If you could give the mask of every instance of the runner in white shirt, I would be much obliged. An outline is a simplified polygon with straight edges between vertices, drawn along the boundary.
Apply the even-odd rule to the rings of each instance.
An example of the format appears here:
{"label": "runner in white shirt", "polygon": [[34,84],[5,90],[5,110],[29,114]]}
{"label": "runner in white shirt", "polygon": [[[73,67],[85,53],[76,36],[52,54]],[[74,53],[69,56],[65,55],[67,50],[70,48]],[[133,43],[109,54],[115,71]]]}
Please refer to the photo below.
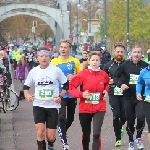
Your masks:
{"label": "runner in white shirt", "polygon": [[[69,85],[66,77],[63,72],[59,68],[49,64],[50,60],[50,53],[48,49],[44,48],[41,48],[37,51],[38,59],[40,65],[34,68],[30,71],[24,84],[24,91],[25,97],[27,101],[32,102],[33,100],[33,112],[36,130],[37,130],[37,140],[38,150],[46,150],[45,133],[47,138],[48,144],[48,150],[54,150],[54,145],[53,147],[56,137],[56,132],[58,121],[58,110],[61,106],[60,103],[63,96],[65,95]],[[32,85],[33,83],[35,86],[35,94],[33,95],[29,93],[29,90]],[[60,81],[63,85],[63,89],[61,93],[59,91],[59,83]],[[45,122],[46,124],[46,130],[45,127]]]}

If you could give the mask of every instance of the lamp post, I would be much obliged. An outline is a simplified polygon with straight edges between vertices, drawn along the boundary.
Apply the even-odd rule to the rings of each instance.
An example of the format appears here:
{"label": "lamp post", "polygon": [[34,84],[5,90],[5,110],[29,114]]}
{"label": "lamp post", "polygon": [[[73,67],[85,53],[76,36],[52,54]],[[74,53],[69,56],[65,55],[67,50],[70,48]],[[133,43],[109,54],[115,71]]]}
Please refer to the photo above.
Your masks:
{"label": "lamp post", "polygon": [[[63,19],[64,15],[63,12],[69,13],[69,21],[70,31],[70,35],[72,30],[71,27],[71,2],[67,1],[69,2],[66,2],[61,5],[61,10],[60,8],[61,14],[60,15],[62,19],[63,31],[62,39],[63,37],[64,39],[64,24]],[[67,3],[67,9],[66,10],[62,10],[62,6]]]}
{"label": "lamp post", "polygon": [[127,48],[127,52],[131,51],[130,50],[130,41],[129,28],[129,0],[126,0],[126,36]]}
{"label": "lamp post", "polygon": [[77,17],[77,50],[79,47],[79,38],[78,40],[79,36],[79,30],[78,32],[79,28],[79,15],[78,14],[79,8],[81,5],[80,4],[80,0],[79,0],[77,6],[77,12],[76,10],[77,14],[76,13]]}
{"label": "lamp post", "polygon": [[106,8],[107,10],[106,0],[104,0],[104,42],[106,47],[107,32],[107,12]]}
{"label": "lamp post", "polygon": [[88,7],[89,19],[88,24],[89,22],[89,35],[90,45],[91,47],[91,41],[92,43],[91,38],[91,0],[88,0]]}

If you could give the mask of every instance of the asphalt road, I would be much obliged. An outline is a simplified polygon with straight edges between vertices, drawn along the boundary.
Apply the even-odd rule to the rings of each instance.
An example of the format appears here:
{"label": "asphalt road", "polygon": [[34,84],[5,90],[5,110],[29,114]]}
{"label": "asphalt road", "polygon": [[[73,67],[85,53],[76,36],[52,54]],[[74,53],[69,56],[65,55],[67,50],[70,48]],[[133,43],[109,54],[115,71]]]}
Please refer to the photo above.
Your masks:
{"label": "asphalt road", "polygon": [[[32,103],[28,102],[25,100],[21,101],[20,100],[20,104],[18,108],[14,111],[10,111],[5,114],[2,111],[0,114],[0,150],[37,150],[36,139],[36,131],[34,125],[32,109]],[[119,148],[117,148],[113,145],[115,145],[115,138],[113,130],[112,119],[112,113],[107,99],[107,113],[106,113],[102,129],[102,150],[127,150],[128,146],[128,138],[126,132],[124,138],[122,139],[123,143],[123,145]],[[69,141],[69,145],[71,150],[82,150],[81,139],[82,134],[80,125],[78,117],[78,108],[77,106],[75,115],[75,119],[71,127],[68,132]],[[145,148],[145,150],[150,150],[150,147],[148,147],[147,136],[147,126],[146,126],[143,133],[143,137]],[[59,138],[57,133],[57,139],[55,143],[55,150],[61,150],[63,149]],[[14,88],[19,94],[20,86],[20,82],[15,80],[14,81]],[[92,138],[92,132],[91,135],[90,150],[93,148],[91,148]],[[34,91],[32,86],[31,91],[32,94]]]}

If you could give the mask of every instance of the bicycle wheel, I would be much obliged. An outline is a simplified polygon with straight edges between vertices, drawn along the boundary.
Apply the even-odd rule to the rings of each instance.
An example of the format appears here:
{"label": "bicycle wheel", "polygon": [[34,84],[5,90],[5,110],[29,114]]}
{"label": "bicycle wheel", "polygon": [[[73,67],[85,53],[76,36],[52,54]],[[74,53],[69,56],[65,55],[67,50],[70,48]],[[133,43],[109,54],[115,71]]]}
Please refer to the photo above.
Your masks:
{"label": "bicycle wheel", "polygon": [[3,111],[5,114],[7,109],[7,104],[5,102],[6,98],[5,100],[5,96],[3,92],[1,92],[1,99]]}
{"label": "bicycle wheel", "polygon": [[13,90],[9,88],[7,88],[6,92],[7,90],[6,94],[7,92],[7,103],[8,105],[7,110],[11,110],[11,111],[16,109],[19,105],[19,97],[17,93]]}

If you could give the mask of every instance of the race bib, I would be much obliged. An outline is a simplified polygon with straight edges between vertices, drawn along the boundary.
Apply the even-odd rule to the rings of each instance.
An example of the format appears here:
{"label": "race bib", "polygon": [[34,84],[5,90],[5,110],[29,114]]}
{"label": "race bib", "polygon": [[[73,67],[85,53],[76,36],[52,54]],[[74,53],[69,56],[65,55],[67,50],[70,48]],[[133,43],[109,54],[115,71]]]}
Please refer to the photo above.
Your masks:
{"label": "race bib", "polygon": [[131,74],[130,73],[130,77],[129,84],[137,84],[137,82],[139,75]]}
{"label": "race bib", "polygon": [[41,98],[39,99],[46,100],[51,100],[51,99],[54,95],[54,91],[53,90],[45,89],[40,89],[38,92],[39,95],[37,95]]}
{"label": "race bib", "polygon": [[150,103],[150,96],[146,96],[144,100],[146,102]]}
{"label": "race bib", "polygon": [[91,98],[87,99],[86,99],[85,103],[96,104],[98,104],[100,100],[100,93],[90,93],[92,94]]}
{"label": "race bib", "polygon": [[120,88],[116,86],[114,89],[114,95],[123,95],[123,90]]}

